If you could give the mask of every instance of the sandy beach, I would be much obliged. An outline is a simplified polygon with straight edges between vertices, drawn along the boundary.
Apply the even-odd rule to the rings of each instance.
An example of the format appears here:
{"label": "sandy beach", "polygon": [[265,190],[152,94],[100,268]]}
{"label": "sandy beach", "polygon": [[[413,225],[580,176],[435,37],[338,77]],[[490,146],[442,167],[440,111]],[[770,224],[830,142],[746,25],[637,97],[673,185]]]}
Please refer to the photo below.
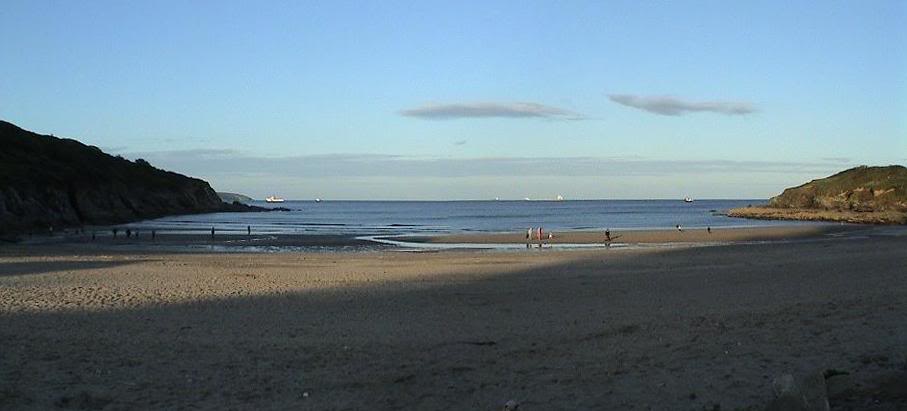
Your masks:
{"label": "sandy beach", "polygon": [[[0,409],[467,409],[496,410],[509,400],[519,401],[521,410],[625,409],[762,409],[772,398],[772,378],[785,373],[804,375],[833,370],[848,372],[849,383],[829,392],[832,409],[904,409],[907,405],[907,238],[902,230],[850,227],[834,232],[814,232],[712,231],[722,241],[761,239],[797,240],[711,246],[632,249],[406,252],[376,249],[363,252],[265,253],[198,253],[71,243],[0,246]],[[660,233],[657,242],[700,240],[708,233],[686,231],[678,234]],[[597,237],[600,233],[574,233],[569,241]],[[645,233],[616,233],[642,242]]]}

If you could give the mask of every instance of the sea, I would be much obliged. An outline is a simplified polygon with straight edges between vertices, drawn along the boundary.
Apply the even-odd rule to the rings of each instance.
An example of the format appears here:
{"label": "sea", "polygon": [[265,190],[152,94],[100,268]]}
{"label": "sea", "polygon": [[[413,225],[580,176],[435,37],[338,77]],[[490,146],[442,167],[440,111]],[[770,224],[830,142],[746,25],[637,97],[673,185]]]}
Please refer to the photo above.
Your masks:
{"label": "sea", "polygon": [[289,201],[277,204],[256,201],[249,204],[266,208],[283,207],[291,211],[219,213],[173,216],[127,224],[120,227],[167,233],[188,234],[208,234],[213,226],[219,233],[245,233],[248,227],[256,234],[297,234],[365,236],[426,235],[507,232],[521,232],[530,227],[543,227],[546,231],[625,229],[653,230],[674,228],[678,225],[688,228],[748,227],[813,224],[806,222],[756,220],[726,217],[728,209],[766,203],[765,199],[744,200],[699,200],[689,203],[679,200],[583,200],[549,201]]}

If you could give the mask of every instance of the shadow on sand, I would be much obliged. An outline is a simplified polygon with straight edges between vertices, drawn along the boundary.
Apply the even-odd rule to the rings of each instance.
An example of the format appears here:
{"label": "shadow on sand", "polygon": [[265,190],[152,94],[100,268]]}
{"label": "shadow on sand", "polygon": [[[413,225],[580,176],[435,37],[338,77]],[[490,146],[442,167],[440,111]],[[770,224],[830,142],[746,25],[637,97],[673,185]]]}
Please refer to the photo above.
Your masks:
{"label": "shadow on sand", "polygon": [[[907,283],[903,276],[903,238],[859,243],[759,245],[666,250],[643,253],[581,253],[566,263],[513,271],[501,265],[496,274],[462,278],[452,273],[427,280],[220,299],[122,310],[0,314],[0,408],[165,409],[183,408],[278,409],[496,409],[508,399],[518,399],[526,409],[685,409],[759,407],[771,398],[771,378],[783,372],[840,369],[871,382],[905,376],[907,336]],[[42,266],[0,265],[0,277],[83,268],[116,266],[104,261],[63,261]],[[907,393],[897,384],[885,393],[853,390],[846,401],[881,401],[900,406],[907,404]],[[376,272],[390,264],[375,258]],[[467,252],[462,265],[473,264]],[[520,260],[520,253],[503,256]]]}
{"label": "shadow on sand", "polygon": [[0,278],[4,277],[30,275],[36,275],[61,272],[100,269],[104,269],[140,263],[147,260],[106,260],[93,259],[89,260],[60,260],[38,261],[20,261],[10,262],[0,261]]}

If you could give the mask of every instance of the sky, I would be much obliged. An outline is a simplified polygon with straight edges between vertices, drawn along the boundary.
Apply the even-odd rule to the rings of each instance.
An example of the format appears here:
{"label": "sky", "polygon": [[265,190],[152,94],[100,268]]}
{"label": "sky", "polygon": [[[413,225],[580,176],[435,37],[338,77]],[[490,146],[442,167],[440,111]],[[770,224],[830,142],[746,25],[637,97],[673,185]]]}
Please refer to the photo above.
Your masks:
{"label": "sky", "polygon": [[160,167],[207,180],[218,191],[238,192],[261,198],[273,194],[295,199],[409,199],[636,198],[767,198],[789,187],[857,165],[907,164],[907,1],[716,1],[416,2],[90,1],[5,0],[0,8],[0,119],[39,133],[72,138],[130,159],[143,158]]}

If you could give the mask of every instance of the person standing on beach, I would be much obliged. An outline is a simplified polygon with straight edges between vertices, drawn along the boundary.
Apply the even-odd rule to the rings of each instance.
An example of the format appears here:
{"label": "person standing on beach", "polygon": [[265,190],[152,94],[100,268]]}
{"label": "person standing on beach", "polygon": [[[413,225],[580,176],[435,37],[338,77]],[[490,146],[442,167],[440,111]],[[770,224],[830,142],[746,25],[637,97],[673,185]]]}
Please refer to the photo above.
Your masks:
{"label": "person standing on beach", "polygon": [[612,240],[611,237],[610,229],[609,228],[605,230],[605,237],[606,243],[610,244],[611,240]]}
{"label": "person standing on beach", "polygon": [[707,228],[707,233],[710,234],[711,234],[711,229],[709,225]]}
{"label": "person standing on beach", "polygon": [[525,240],[526,240],[526,247],[527,249],[531,247],[531,243],[532,231],[533,231],[532,227],[531,227],[527,229]]}
{"label": "person standing on beach", "polygon": [[537,233],[538,247],[541,248],[542,246],[543,229],[540,225],[537,229]]}
{"label": "person standing on beach", "polygon": [[251,226],[249,225],[247,225],[247,235],[251,235]]}

